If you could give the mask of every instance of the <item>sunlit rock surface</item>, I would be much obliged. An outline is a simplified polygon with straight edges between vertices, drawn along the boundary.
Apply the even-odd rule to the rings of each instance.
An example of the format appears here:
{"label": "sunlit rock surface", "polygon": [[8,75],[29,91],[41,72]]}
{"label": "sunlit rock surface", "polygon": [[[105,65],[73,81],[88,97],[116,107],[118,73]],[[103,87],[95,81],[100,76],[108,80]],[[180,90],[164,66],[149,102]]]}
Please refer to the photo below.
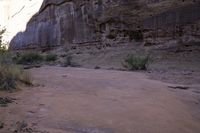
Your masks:
{"label": "sunlit rock surface", "polygon": [[25,31],[27,23],[34,14],[38,12],[40,8],[43,1],[44,0],[0,0],[0,26],[6,28],[7,31],[4,37],[4,40],[8,42],[19,32],[21,32]]}

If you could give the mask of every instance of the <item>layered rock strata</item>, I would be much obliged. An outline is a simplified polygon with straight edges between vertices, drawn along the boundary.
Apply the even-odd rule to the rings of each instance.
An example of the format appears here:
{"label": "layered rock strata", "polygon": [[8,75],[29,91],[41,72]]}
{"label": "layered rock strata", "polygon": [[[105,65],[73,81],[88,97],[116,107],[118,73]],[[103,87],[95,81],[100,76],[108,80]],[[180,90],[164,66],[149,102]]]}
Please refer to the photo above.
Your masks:
{"label": "layered rock strata", "polygon": [[[159,4],[163,2],[165,4],[167,0],[158,1],[136,0],[44,0],[44,1],[38,13],[34,15],[28,23],[25,32],[20,32],[11,40],[11,49],[26,48],[34,48],[64,46],[69,48],[73,48],[90,45],[100,46],[104,47],[115,46],[119,44],[133,41],[142,41],[148,38],[169,37],[184,36],[182,35],[188,34],[195,36],[199,36],[200,5],[199,1],[194,1],[192,3],[177,7],[169,6],[168,8],[158,11],[154,11],[154,8],[151,8],[152,4]],[[179,1],[183,3],[185,2]]]}

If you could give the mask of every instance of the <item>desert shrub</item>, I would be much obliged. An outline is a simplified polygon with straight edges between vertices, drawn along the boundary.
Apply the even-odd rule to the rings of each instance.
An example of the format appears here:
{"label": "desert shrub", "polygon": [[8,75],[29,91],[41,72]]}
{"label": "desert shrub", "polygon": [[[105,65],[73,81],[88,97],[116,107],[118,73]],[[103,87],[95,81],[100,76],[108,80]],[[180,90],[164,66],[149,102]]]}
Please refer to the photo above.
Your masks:
{"label": "desert shrub", "polygon": [[30,64],[39,63],[43,61],[43,56],[40,54],[36,52],[29,52],[25,53],[21,55],[17,58],[17,63],[20,64]]}
{"label": "desert shrub", "polygon": [[72,57],[73,56],[69,55],[67,57],[66,55],[63,66],[65,67],[72,66]]}
{"label": "desert shrub", "polygon": [[57,55],[55,54],[47,54],[45,58],[46,61],[48,62],[52,61],[56,61],[57,59]]}
{"label": "desert shrub", "polygon": [[0,64],[12,64],[13,62],[11,56],[12,56],[11,53],[4,50],[0,50]]}
{"label": "desert shrub", "polygon": [[109,39],[115,39],[116,37],[116,35],[112,34],[108,34],[106,37]]}
{"label": "desert shrub", "polygon": [[18,84],[21,83],[25,84],[30,85],[32,84],[31,79],[31,77],[29,73],[24,71],[19,67],[18,66],[13,64],[14,65],[2,64],[1,62],[0,67],[0,90],[5,90],[10,91],[16,89],[17,89]]}
{"label": "desert shrub", "polygon": [[0,121],[0,129],[4,128],[4,123]]}
{"label": "desert shrub", "polygon": [[3,44],[3,39],[2,41],[3,35],[5,33],[6,29],[2,29],[1,27],[0,32],[0,50],[4,49]]}
{"label": "desert shrub", "polygon": [[143,39],[143,35],[142,31],[138,30],[139,31],[131,31],[130,34],[130,40],[134,40],[133,39],[136,41],[142,41]]}
{"label": "desert shrub", "polygon": [[32,85],[32,78],[30,73],[26,71],[21,70],[21,73],[19,77],[19,81],[24,84],[27,85]]}
{"label": "desert shrub", "polygon": [[101,67],[99,66],[95,66],[94,69],[101,69]]}
{"label": "desert shrub", "polygon": [[149,62],[150,61],[149,56],[140,56],[128,55],[124,61],[123,66],[129,70],[133,71],[134,70],[146,70],[148,66]]}
{"label": "desert shrub", "polygon": [[7,90],[16,89],[17,84],[16,81],[17,71],[16,73],[15,69],[10,68],[12,67],[8,67],[6,66],[1,64],[0,69],[0,90]]}
{"label": "desert shrub", "polygon": [[[2,36],[4,32],[5,34],[5,30],[0,30],[0,90],[6,90],[10,91],[14,89],[17,89],[17,85],[20,83],[29,84],[30,86],[31,82],[30,74],[24,71],[16,65],[13,62],[12,57],[10,52],[6,51],[7,50],[3,47],[2,40]],[[0,127],[1,129],[1,124]]]}
{"label": "desert shrub", "polygon": [[64,59],[63,65],[61,66],[66,67],[79,67],[82,66],[73,61],[73,59],[72,55],[69,54],[68,53]]}

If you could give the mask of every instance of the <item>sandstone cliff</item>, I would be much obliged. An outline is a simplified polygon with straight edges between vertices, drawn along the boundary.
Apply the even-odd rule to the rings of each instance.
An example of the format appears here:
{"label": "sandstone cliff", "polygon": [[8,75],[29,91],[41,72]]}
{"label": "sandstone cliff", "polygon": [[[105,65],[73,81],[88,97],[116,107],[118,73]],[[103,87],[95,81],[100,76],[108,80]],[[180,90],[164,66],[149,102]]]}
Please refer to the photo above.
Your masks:
{"label": "sandstone cliff", "polygon": [[17,34],[11,41],[11,48],[15,49],[20,48],[26,48],[49,47],[64,45],[70,48],[76,48],[77,46],[94,45],[103,47],[117,45],[124,42],[148,40],[149,39],[154,40],[159,37],[170,37],[183,36],[186,34],[198,37],[200,36],[200,12],[200,4],[198,0],[190,1],[192,0],[187,1],[177,0],[172,2],[169,0],[44,0],[44,1],[38,13],[34,15],[28,23],[25,31]]}

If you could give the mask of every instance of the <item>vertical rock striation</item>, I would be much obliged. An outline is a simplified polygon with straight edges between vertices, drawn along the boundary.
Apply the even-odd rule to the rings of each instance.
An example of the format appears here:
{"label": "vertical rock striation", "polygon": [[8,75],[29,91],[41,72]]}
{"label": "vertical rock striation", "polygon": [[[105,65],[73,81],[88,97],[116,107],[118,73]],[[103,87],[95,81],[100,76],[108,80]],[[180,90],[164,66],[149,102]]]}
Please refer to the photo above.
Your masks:
{"label": "vertical rock striation", "polygon": [[134,29],[136,27],[135,22],[133,23],[131,19],[138,17],[131,14],[131,9],[138,8],[141,6],[140,2],[136,0],[80,0],[44,0],[44,1],[40,10],[36,15],[34,15],[27,25],[26,31],[18,33],[11,42],[11,48],[32,47],[49,47],[61,45],[65,45],[70,47],[71,45],[76,44],[82,45],[89,44],[104,44],[103,42],[112,41],[114,40],[116,42],[129,41],[130,37],[130,29]]}
{"label": "vertical rock striation", "polygon": [[[181,31],[180,27],[186,26],[191,23],[196,25],[197,30],[199,26],[200,13],[198,12],[200,9],[200,5],[198,1],[194,4],[184,5],[183,7],[170,9],[166,8],[162,13],[152,11],[150,6],[147,4],[151,4],[166,2],[167,0],[152,1],[146,0],[44,0],[44,1],[38,13],[34,15],[28,23],[25,31],[19,33],[12,39],[11,44],[12,49],[24,48],[51,47],[57,46],[64,45],[70,48],[75,46],[96,45],[107,46],[111,46],[116,45],[120,43],[132,41],[132,40],[141,41],[143,37],[147,38],[150,36],[157,37],[158,31],[162,33],[163,36],[173,36],[175,31],[178,29],[173,27],[178,25],[180,35]],[[199,35],[199,32],[194,33]]]}

